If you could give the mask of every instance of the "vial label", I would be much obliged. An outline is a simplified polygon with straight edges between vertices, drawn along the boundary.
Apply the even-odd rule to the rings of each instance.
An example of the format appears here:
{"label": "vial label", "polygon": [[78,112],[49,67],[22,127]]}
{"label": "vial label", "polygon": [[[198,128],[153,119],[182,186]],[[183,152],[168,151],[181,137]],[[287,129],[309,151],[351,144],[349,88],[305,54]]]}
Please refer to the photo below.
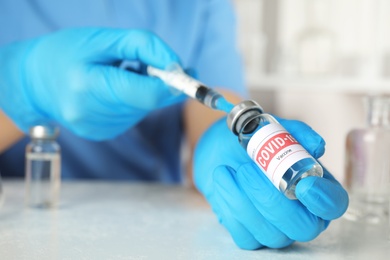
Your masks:
{"label": "vial label", "polygon": [[283,176],[290,167],[295,163],[303,159],[312,157],[294,138],[291,134],[284,129],[282,125],[278,124],[270,124],[261,128],[253,135],[248,144],[247,149],[248,154],[263,171],[275,186],[279,189],[279,184]]}

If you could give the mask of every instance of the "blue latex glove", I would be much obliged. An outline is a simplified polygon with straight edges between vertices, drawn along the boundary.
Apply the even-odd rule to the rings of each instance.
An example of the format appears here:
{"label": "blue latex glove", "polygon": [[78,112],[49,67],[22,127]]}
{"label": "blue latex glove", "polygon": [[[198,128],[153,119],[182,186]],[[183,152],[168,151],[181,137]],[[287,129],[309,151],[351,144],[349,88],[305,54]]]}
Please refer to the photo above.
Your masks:
{"label": "blue latex glove", "polygon": [[[279,248],[287,246],[296,241],[308,241],[313,239],[326,229],[330,221],[339,217],[346,211],[348,204],[348,195],[341,185],[337,182],[325,168],[324,178],[314,177],[308,177],[301,180],[296,187],[296,194],[299,200],[289,200],[271,183],[265,175],[248,156],[246,152],[240,145],[236,136],[231,133],[226,125],[224,118],[211,126],[201,138],[195,150],[194,167],[194,178],[196,186],[209,202],[221,223],[225,226],[238,246],[244,249],[256,249],[265,246],[273,248]],[[283,126],[316,158],[323,156],[325,143],[322,138],[303,122],[279,119]]]}
{"label": "blue latex glove", "polygon": [[108,139],[116,136],[137,123],[150,111],[180,101],[182,97],[174,97],[166,85],[161,80],[121,69],[115,66],[125,60],[150,65],[163,69],[174,63],[179,63],[179,59],[173,51],[160,39],[150,32],[138,30],[95,28],[81,28],[64,30],[32,40],[10,44],[0,48],[0,107],[25,133],[33,125],[53,120],[58,122],[75,133],[83,137],[96,140]]}

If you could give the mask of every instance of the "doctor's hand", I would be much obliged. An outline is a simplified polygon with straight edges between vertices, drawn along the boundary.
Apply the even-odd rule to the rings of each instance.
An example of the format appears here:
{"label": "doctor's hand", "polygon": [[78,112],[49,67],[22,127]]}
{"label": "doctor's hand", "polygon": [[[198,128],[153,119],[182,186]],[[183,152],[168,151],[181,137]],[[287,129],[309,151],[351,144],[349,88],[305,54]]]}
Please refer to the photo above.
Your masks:
{"label": "doctor's hand", "polygon": [[54,120],[78,135],[89,139],[100,140],[111,138],[123,132],[138,122],[150,111],[179,101],[181,97],[173,97],[169,89],[161,80],[121,69],[116,66],[125,60],[147,64],[163,69],[174,63],[179,63],[179,58],[163,41],[148,31],[134,30],[94,28],[80,28],[60,31],[52,34],[28,41],[13,43],[0,48],[0,107],[14,122],[19,128],[25,132],[33,125]]}
{"label": "doctor's hand", "polygon": [[[301,180],[296,187],[296,195],[299,200],[289,200],[271,183],[265,175],[248,156],[246,152],[240,145],[237,139],[229,130],[224,119],[213,124],[205,133],[199,141],[195,151],[194,164],[194,179],[196,187],[205,197],[218,217],[220,223],[225,226],[238,246],[244,249],[257,249],[263,247],[280,248],[285,247],[296,241],[309,241],[313,239],[326,229],[331,220],[338,218],[346,211],[348,204],[348,194],[334,177],[324,168],[324,178],[314,177],[308,177]],[[280,119],[281,124],[316,158],[320,157],[324,152],[325,143],[322,138],[304,123],[297,121]]]}

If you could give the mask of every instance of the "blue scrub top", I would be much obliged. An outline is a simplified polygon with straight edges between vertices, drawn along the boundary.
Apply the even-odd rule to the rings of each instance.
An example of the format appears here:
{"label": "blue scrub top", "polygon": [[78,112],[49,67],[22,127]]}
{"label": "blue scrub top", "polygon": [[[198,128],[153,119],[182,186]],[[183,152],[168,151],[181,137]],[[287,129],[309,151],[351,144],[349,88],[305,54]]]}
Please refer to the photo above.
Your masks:
{"label": "blue scrub top", "polygon": [[[184,66],[194,68],[200,81],[210,86],[224,87],[245,96],[241,62],[236,46],[235,21],[232,3],[227,0],[77,0],[58,1],[46,0],[27,0],[23,1],[4,0],[0,2],[0,46],[16,41],[25,40],[65,28],[89,26],[147,29],[153,31],[172,47],[180,57]],[[172,183],[182,182],[184,177],[181,162],[181,148],[183,143],[182,104],[178,104],[151,113],[137,125],[115,139],[99,142],[85,140],[62,128],[58,141],[62,149],[62,174],[64,179],[84,178],[144,180]],[[24,176],[24,150],[28,140],[26,137],[0,156],[0,171],[3,176]]]}

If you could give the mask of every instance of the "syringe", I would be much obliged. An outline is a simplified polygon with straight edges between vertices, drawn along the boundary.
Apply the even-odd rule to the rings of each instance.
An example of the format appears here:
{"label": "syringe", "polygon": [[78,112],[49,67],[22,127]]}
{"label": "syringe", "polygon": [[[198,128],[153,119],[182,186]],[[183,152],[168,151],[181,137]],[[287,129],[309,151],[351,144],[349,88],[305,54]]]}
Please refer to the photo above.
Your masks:
{"label": "syringe", "polygon": [[176,89],[190,97],[197,100],[208,107],[214,109],[221,110],[227,113],[232,109],[234,105],[227,101],[221,94],[214,90],[206,86],[202,83],[196,80],[184,72],[180,67],[176,67],[172,70],[162,70],[154,67],[148,66],[147,71],[148,75],[158,77],[168,85]]}

